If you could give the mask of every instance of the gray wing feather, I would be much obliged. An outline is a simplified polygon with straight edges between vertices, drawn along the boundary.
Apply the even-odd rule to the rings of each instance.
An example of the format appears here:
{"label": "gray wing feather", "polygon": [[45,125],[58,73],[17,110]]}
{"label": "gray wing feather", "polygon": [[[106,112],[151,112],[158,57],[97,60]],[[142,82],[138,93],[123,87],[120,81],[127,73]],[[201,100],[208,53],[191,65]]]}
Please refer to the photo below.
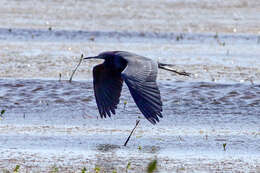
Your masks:
{"label": "gray wing feather", "polygon": [[128,87],[133,98],[139,109],[143,114],[152,124],[157,124],[155,123],[160,121],[158,117],[162,117],[162,103],[160,95],[160,92],[156,83],[157,73],[158,64],[155,62],[145,57],[140,56],[127,53],[128,52],[119,52],[120,56],[124,58],[127,62],[127,66],[121,74]]}

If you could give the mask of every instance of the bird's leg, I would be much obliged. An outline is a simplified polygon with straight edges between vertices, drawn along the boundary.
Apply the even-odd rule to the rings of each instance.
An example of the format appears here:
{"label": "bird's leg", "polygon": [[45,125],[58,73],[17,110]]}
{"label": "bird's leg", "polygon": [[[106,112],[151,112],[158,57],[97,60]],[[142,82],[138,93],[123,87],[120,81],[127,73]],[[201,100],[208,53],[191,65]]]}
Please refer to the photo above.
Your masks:
{"label": "bird's leg", "polygon": [[140,121],[141,120],[137,120],[136,123],[135,127],[133,128],[129,136],[124,144],[124,146],[126,146],[128,142],[129,141],[131,136],[138,125]]}
{"label": "bird's leg", "polygon": [[158,68],[173,72],[179,75],[188,76],[192,75],[191,74],[184,71],[182,72],[177,71],[166,67],[164,66],[174,66],[171,64],[165,64],[158,62]]}

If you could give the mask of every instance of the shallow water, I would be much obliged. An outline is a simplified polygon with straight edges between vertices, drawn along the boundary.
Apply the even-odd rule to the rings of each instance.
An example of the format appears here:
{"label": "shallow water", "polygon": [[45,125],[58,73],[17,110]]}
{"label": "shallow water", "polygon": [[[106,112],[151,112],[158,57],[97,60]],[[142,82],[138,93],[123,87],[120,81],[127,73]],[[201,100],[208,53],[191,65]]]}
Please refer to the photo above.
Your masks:
{"label": "shallow water", "polygon": [[[16,165],[21,165],[21,172],[50,172],[56,168],[61,172],[80,172],[84,166],[92,173],[95,166],[106,172],[126,172],[126,165],[131,161],[131,169],[127,172],[145,172],[148,162],[153,159],[158,159],[158,172],[260,172],[260,166],[260,61],[260,6],[259,1],[236,0],[222,1],[200,0],[170,0],[162,1],[144,0],[140,1],[100,0],[94,2],[81,0],[69,1],[43,1],[33,0],[21,1],[13,0],[9,1],[4,0],[0,2],[0,83],[0,110],[6,110],[0,121],[0,172],[5,169],[13,170]],[[124,87],[116,115],[106,119],[99,119],[92,86],[92,67],[101,62],[93,60],[83,62],[76,73],[71,84],[67,82],[81,55],[90,56],[109,50],[127,50],[166,63],[175,64],[172,68],[192,73],[191,77],[182,77],[159,69],[158,82],[162,97],[164,117],[155,127],[143,118],[132,99],[126,86]],[[142,120],[126,147],[122,146],[138,118]],[[222,147],[226,143],[226,152]],[[124,109],[124,101],[128,103]]]}
{"label": "shallow water", "polygon": [[[183,36],[181,40],[177,41],[176,40],[180,33],[174,33],[154,35],[151,33],[143,36],[135,33],[129,33],[125,32],[119,33],[112,33],[112,36],[104,32],[94,33],[96,40],[91,42],[88,36],[92,32],[82,31],[66,31],[61,30],[55,31],[33,30],[15,30],[10,33],[6,30],[0,29],[0,36],[2,33],[3,42],[0,43],[1,52],[2,56],[1,60],[0,77],[5,78],[47,78],[58,79],[60,74],[63,79],[68,79],[72,71],[78,62],[79,58],[82,53],[86,56],[95,55],[106,50],[127,50],[142,55],[146,56],[158,61],[175,65],[174,68],[180,71],[186,71],[192,73],[192,76],[188,78],[174,75],[174,74],[160,70],[158,77],[159,80],[174,80],[197,81],[228,83],[260,83],[260,63],[259,59],[260,55],[259,51],[260,45],[257,40],[258,35],[235,35],[229,34],[223,35],[219,35],[217,40],[214,34],[180,34]],[[91,75],[92,67],[100,62],[94,60],[90,60],[82,63],[80,67],[75,75],[74,79],[89,79],[93,77]],[[30,35],[35,32],[39,34],[32,39]],[[221,44],[217,41],[221,39]],[[59,32],[61,36],[57,35]]]}
{"label": "shallow water", "polygon": [[166,0],[162,1],[148,0],[134,0],[130,2],[118,0],[100,0],[94,1],[76,0],[66,1],[62,0],[48,1],[29,0],[20,2],[16,0],[1,0],[0,5],[0,12],[2,17],[0,20],[0,27],[13,28],[36,28],[47,29],[51,27],[55,29],[75,29],[95,31],[139,31],[144,33],[148,31],[159,32],[181,32],[202,33],[207,32],[216,33],[249,33],[260,34],[260,2],[251,0],[232,0],[226,1],[218,0],[214,1],[210,0],[202,0],[198,1],[192,0]]}
{"label": "shallow water", "polygon": [[[159,167],[162,172],[177,170],[184,165],[185,171],[198,170],[196,171],[216,170],[215,166],[228,170],[229,166],[218,162],[231,162],[236,165],[232,170],[240,170],[240,168],[251,170],[259,169],[256,165],[260,164],[260,131],[259,127],[260,121],[260,85],[242,84],[221,84],[200,82],[164,81],[159,81],[159,86],[164,104],[163,109],[164,118],[155,126],[151,125],[139,112],[129,94],[127,87],[123,89],[120,103],[117,110],[117,114],[107,119],[99,119],[93,94],[92,81],[75,81],[71,83],[66,81],[48,80],[1,79],[0,105],[6,112],[0,126],[1,145],[1,156],[15,164],[22,163],[22,160],[12,160],[17,154],[21,157],[25,157],[26,165],[38,166],[42,169],[51,169],[53,161],[61,170],[77,170],[87,165],[98,165],[107,170],[124,170],[127,162],[131,162],[134,170],[139,169],[145,169],[148,160],[142,164],[138,162],[148,159],[157,158],[159,162]],[[131,129],[135,123],[136,119],[141,119],[141,123],[126,148],[122,146]],[[1,161],[2,167],[8,167],[7,162]],[[223,143],[227,143],[227,151],[223,151]],[[127,101],[126,109],[122,102]],[[40,165],[36,165],[39,158]],[[105,164],[109,160],[111,164]],[[203,167],[198,167],[201,163]],[[49,164],[48,158],[51,160]]]}

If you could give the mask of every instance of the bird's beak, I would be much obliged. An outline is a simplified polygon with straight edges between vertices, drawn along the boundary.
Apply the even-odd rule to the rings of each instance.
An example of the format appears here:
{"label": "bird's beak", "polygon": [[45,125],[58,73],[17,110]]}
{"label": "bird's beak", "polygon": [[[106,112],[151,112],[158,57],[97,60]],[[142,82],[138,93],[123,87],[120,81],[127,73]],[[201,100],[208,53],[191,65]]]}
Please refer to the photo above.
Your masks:
{"label": "bird's beak", "polygon": [[99,57],[97,56],[93,56],[95,57],[86,57],[83,59],[99,59]]}

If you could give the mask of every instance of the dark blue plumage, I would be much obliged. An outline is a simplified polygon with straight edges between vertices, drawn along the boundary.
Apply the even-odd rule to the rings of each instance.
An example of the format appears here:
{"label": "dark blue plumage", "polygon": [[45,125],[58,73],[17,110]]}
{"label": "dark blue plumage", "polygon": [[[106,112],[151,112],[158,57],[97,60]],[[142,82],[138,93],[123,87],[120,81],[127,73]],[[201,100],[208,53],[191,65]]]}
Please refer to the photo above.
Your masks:
{"label": "dark blue plumage", "polygon": [[88,57],[84,59],[90,59],[94,58],[99,59],[103,59],[105,60],[103,64],[100,64],[94,67],[93,72],[94,82],[94,88],[95,96],[98,108],[101,118],[108,116],[110,117],[111,113],[114,114],[118,104],[122,88],[123,80],[126,83],[135,102],[142,113],[152,124],[157,124],[155,123],[160,121],[158,117],[163,117],[161,113],[162,111],[162,104],[160,94],[160,92],[156,83],[157,72],[158,64],[150,59],[148,58],[131,53],[122,51],[113,51],[109,52],[104,52],[94,57]]}

